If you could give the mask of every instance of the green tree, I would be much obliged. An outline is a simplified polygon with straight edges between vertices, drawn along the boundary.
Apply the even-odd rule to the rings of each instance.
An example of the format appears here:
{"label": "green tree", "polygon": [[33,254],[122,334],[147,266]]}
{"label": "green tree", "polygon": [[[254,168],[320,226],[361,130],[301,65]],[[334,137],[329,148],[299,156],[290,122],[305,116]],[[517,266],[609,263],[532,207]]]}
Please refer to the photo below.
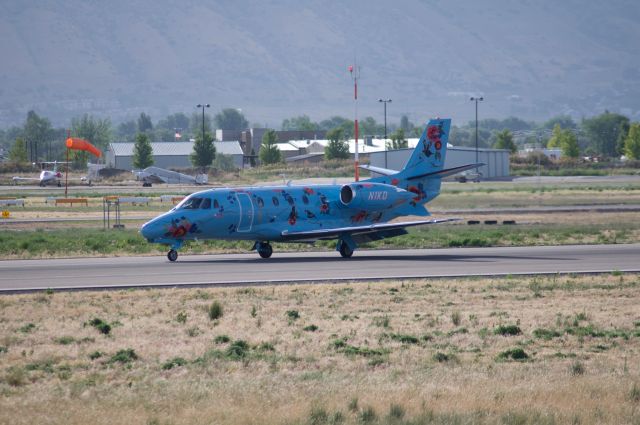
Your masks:
{"label": "green tree", "polygon": [[387,142],[387,150],[393,150],[404,149],[408,148],[408,142],[405,137],[404,129],[400,128],[390,135],[391,142]]}
{"label": "green tree", "polygon": [[561,148],[564,155],[571,158],[578,158],[580,153],[577,137],[570,129],[565,129],[567,130],[563,130],[564,134],[562,138]]}
{"label": "green tree", "polygon": [[177,113],[166,116],[166,118],[161,120],[157,123],[156,128],[162,128],[170,130],[180,129],[183,130],[188,130],[190,125],[190,119],[186,114],[182,113]]}
{"label": "green tree", "polygon": [[346,159],[350,156],[348,143],[346,141],[344,135],[344,130],[341,128],[336,128],[327,132],[327,137],[329,141],[328,145],[325,147],[324,152],[325,159],[329,160],[334,159]]}
{"label": "green tree", "polygon": [[338,116],[334,116],[330,118],[325,120],[324,120],[319,123],[321,129],[328,131],[337,128],[342,128],[345,139],[349,138],[354,137],[354,121]]}
{"label": "green tree", "polygon": [[227,172],[235,171],[237,168],[235,164],[232,156],[220,153],[217,153],[213,162],[213,167],[218,170],[221,170]]}
{"label": "green tree", "polygon": [[86,114],[79,118],[73,118],[71,122],[72,134],[76,137],[82,138],[90,142],[103,151],[107,148],[111,140],[111,123],[108,118],[102,119],[97,119],[90,115]]}
{"label": "green tree", "polygon": [[137,133],[137,123],[133,120],[128,120],[130,121],[123,122],[118,125],[115,132],[118,141],[125,142],[133,142]]}
{"label": "green tree", "polygon": [[631,123],[628,134],[625,140],[624,148],[624,152],[626,156],[630,159],[640,160],[640,123]]}
{"label": "green tree", "polygon": [[24,163],[28,161],[27,155],[26,142],[21,138],[17,138],[12,148],[9,153],[9,160],[16,163]]}
{"label": "green tree", "polygon": [[23,136],[25,141],[29,142],[32,150],[30,157],[30,161],[37,161],[45,155],[46,151],[46,143],[51,140],[53,130],[50,122],[48,119],[41,117],[33,111],[28,111],[27,118],[24,127]]}
{"label": "green tree", "polygon": [[216,154],[215,146],[213,142],[215,140],[209,132],[205,132],[205,137],[203,138],[201,133],[196,134],[193,153],[192,151],[190,158],[192,164],[196,167],[200,167],[204,168],[210,166],[215,158]]}
{"label": "green tree", "polygon": [[509,129],[504,129],[496,134],[496,140],[494,144],[494,148],[499,149],[505,149],[510,150],[511,153],[515,153],[517,151],[517,147],[514,141],[513,135]]}
{"label": "green tree", "polygon": [[283,120],[282,125],[282,130],[314,131],[321,129],[317,123],[311,121],[307,115],[303,115]]}
{"label": "green tree", "polygon": [[590,142],[590,146],[600,155],[611,157],[616,157],[619,153],[619,143],[625,124],[628,125],[629,119],[625,116],[605,111],[604,113],[589,119],[583,119],[582,123],[582,127],[585,131]]}
{"label": "green tree", "polygon": [[[81,118],[73,118],[71,122],[72,134],[76,137],[82,138],[88,141],[104,152],[107,148],[111,139],[111,123],[108,118],[102,119],[97,119],[85,113]],[[73,157],[73,168],[85,168],[90,156],[88,152],[74,150],[72,153]]]}
{"label": "green tree", "polygon": [[153,165],[154,161],[152,147],[148,135],[145,133],[140,133],[136,135],[136,140],[134,145],[133,162],[133,166],[137,169],[143,169]]}
{"label": "green tree", "polygon": [[143,112],[142,112],[139,117],[137,121],[138,132],[142,133],[149,132],[153,130],[153,126],[152,122],[151,117]]}
{"label": "green tree", "polygon": [[265,165],[274,164],[282,161],[282,156],[280,151],[277,146],[277,133],[273,130],[269,130],[264,133],[262,138],[262,142],[259,154],[260,159],[261,163]]}
{"label": "green tree", "polygon": [[222,111],[215,115],[214,119],[216,127],[217,128],[225,130],[243,130],[247,129],[249,124],[247,120],[244,116],[239,110],[232,108],[226,108],[222,110]]}
{"label": "green tree", "polygon": [[400,124],[400,128],[406,133],[410,132],[414,127],[414,124],[410,122],[408,116],[406,115],[402,115],[401,117]]}
{"label": "green tree", "polygon": [[559,124],[561,128],[568,129],[576,129],[577,125],[570,116],[566,115],[559,115],[548,120],[543,124],[543,128],[550,129],[554,129],[557,124]]}
{"label": "green tree", "polygon": [[558,148],[561,146],[562,138],[563,134],[562,129],[559,123],[556,123],[553,128],[551,138],[548,140],[547,145],[548,148]]}
{"label": "green tree", "polygon": [[359,121],[359,136],[361,137],[367,135],[379,135],[384,133],[384,124],[378,124],[374,118],[369,116],[364,118],[364,119]]}
{"label": "green tree", "polygon": [[547,144],[548,148],[560,148],[564,156],[575,158],[579,157],[579,148],[577,138],[573,131],[569,129],[562,129],[559,123],[556,123],[553,129],[552,135]]}

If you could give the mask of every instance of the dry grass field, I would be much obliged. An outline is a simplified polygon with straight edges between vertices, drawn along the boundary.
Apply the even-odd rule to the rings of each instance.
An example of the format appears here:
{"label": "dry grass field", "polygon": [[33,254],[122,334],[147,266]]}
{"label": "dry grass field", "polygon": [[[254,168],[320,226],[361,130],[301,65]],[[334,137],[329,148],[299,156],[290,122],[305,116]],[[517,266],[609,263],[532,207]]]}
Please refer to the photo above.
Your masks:
{"label": "dry grass field", "polygon": [[62,292],[0,296],[0,424],[356,424],[640,424],[640,276],[616,274],[596,276],[511,277],[495,279],[434,280],[230,288],[139,290],[108,292]]}

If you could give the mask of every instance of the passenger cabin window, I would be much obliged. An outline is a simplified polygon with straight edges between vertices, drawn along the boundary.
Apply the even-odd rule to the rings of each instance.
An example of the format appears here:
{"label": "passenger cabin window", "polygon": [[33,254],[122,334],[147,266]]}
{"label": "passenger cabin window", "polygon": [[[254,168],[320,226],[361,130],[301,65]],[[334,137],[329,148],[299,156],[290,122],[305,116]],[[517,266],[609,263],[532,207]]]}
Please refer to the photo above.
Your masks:
{"label": "passenger cabin window", "polygon": [[209,198],[204,198],[200,206],[200,209],[211,209],[211,199]]}
{"label": "passenger cabin window", "polygon": [[277,198],[275,197],[273,197],[272,200],[274,206],[278,206],[279,204],[279,202]]}
{"label": "passenger cabin window", "polygon": [[203,198],[199,198],[195,197],[194,198],[190,198],[185,201],[181,209],[198,209],[203,200]]}
{"label": "passenger cabin window", "polygon": [[302,198],[304,204],[307,205],[309,203],[309,199],[308,199],[307,195],[303,195]]}
{"label": "passenger cabin window", "polygon": [[262,198],[258,196],[257,199],[257,203],[258,207],[262,208],[263,206],[264,208],[264,202]]}

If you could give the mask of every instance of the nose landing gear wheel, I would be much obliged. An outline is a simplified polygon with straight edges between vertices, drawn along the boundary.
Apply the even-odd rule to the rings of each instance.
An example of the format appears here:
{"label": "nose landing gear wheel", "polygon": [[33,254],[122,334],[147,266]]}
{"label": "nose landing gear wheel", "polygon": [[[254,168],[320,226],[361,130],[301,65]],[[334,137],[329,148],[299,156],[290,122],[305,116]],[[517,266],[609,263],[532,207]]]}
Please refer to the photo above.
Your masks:
{"label": "nose landing gear wheel", "polygon": [[342,257],[345,258],[351,258],[353,254],[354,251],[350,248],[349,247],[346,243],[342,243],[339,251]]}
{"label": "nose landing gear wheel", "polygon": [[270,244],[268,243],[260,243],[257,248],[258,254],[263,258],[270,258],[273,252],[273,250]]}
{"label": "nose landing gear wheel", "polygon": [[172,249],[168,252],[167,257],[170,260],[168,261],[174,262],[177,260],[178,256],[178,252],[175,250]]}

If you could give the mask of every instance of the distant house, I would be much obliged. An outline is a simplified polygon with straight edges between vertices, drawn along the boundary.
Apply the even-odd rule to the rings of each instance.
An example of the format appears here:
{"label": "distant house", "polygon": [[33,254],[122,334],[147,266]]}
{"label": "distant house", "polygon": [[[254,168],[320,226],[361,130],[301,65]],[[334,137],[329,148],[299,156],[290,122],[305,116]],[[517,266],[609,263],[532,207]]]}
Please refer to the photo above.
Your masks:
{"label": "distant house", "polygon": [[[154,166],[167,169],[176,168],[186,168],[193,167],[189,157],[193,151],[194,142],[161,142],[151,143],[153,154]],[[105,154],[105,161],[108,167],[125,170],[133,170],[133,161],[134,143],[111,143],[108,148]],[[214,141],[216,152],[231,156],[237,168],[242,168],[243,164],[243,152],[238,141]]]}

